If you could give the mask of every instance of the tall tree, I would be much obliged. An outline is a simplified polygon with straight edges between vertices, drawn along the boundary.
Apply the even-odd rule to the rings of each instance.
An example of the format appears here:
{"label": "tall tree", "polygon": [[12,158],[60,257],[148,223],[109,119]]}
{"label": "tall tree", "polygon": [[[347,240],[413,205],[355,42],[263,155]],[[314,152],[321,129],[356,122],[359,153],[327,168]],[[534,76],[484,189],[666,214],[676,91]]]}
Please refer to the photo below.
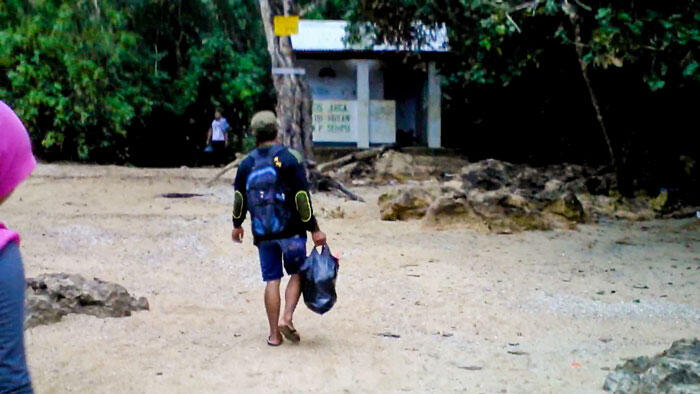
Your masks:
{"label": "tall tree", "polygon": [[[628,122],[622,122],[618,109],[625,105],[632,107],[642,104],[639,96],[648,97],[654,92],[662,95],[664,90],[697,88],[700,77],[700,2],[696,0],[669,2],[642,0],[631,2],[613,2],[598,0],[485,0],[463,1],[433,0],[347,0],[352,3],[350,18],[356,22],[354,32],[370,25],[377,42],[414,43],[429,39],[423,26],[447,26],[454,61],[443,71],[451,86],[476,88],[480,85],[506,87],[541,68],[554,64],[552,53],[556,53],[556,65],[575,64],[582,78],[571,89],[580,90],[583,86],[590,99],[587,107],[579,111],[595,115],[605,152],[621,181],[624,169],[636,171],[627,160],[634,137],[625,135]],[[623,101],[609,92],[615,88],[603,85],[601,76],[620,74],[624,71],[625,81],[634,79],[636,84],[647,84],[648,90],[637,97],[624,97]],[[609,102],[598,93],[605,88]],[[620,186],[630,193],[632,184]],[[608,115],[617,115],[616,122],[610,121]]]}
{"label": "tall tree", "polygon": [[273,72],[273,82],[277,95],[277,114],[279,131],[285,145],[300,152],[302,152],[307,162],[313,161],[313,149],[311,118],[311,91],[305,75],[300,75],[291,71],[296,68],[296,58],[293,51],[290,36],[275,36],[274,25],[274,16],[291,15],[299,15],[299,9],[295,0],[259,0],[260,8],[271,61],[272,69],[286,69],[282,72]]}
{"label": "tall tree", "polygon": [[130,162],[143,165],[193,164],[204,145],[207,123],[211,121],[214,107],[222,107],[234,130],[243,130],[254,109],[271,102],[272,85],[266,67],[265,39],[256,0],[189,0],[167,1],[123,0],[0,0],[0,97],[16,109],[30,130],[38,155],[50,159]]}
{"label": "tall tree", "polygon": [[293,52],[290,36],[276,36],[274,26],[274,16],[280,16],[299,15],[299,7],[295,0],[259,0],[261,13],[270,56],[272,69],[285,69],[281,72],[273,72],[273,81],[277,95],[277,115],[279,132],[283,139],[283,143],[289,147],[303,153],[307,176],[313,189],[327,191],[336,190],[355,200],[364,201],[361,197],[351,192],[339,181],[316,170],[313,154],[312,123],[311,108],[312,104],[311,91],[305,75],[293,72],[296,67],[296,58]]}

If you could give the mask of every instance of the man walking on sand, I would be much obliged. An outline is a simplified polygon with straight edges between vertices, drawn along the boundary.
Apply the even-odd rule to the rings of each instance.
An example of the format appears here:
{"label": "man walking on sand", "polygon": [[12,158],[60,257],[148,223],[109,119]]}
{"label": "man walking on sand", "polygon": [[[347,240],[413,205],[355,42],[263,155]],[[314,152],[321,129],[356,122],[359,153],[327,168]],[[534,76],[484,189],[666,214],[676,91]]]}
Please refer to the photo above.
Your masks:
{"label": "man walking on sand", "polygon": [[[306,257],[306,231],[311,232],[314,245],[319,246],[326,244],[326,236],[320,229],[314,216],[301,154],[280,144],[277,138],[277,123],[275,115],[268,110],[255,114],[251,122],[251,130],[255,136],[257,147],[239,166],[234,185],[233,225],[232,240],[241,244],[244,234],[242,226],[248,210],[251,216],[254,243],[258,248],[263,280],[266,284],[264,300],[270,328],[267,345],[278,346],[283,342],[282,336],[293,342],[300,342],[300,337],[293,325],[293,315],[301,294],[301,281],[299,269]],[[290,278],[285,293],[285,306],[280,319],[280,281],[283,276],[283,265]]]}

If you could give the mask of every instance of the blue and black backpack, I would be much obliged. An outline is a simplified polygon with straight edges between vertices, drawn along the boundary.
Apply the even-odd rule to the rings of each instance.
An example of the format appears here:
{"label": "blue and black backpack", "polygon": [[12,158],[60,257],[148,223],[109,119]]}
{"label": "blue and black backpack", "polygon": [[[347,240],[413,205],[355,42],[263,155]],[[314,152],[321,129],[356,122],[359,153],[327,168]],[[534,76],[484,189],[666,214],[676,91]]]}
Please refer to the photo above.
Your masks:
{"label": "blue and black backpack", "polygon": [[254,161],[253,167],[246,181],[246,197],[252,221],[252,232],[259,237],[266,237],[278,235],[284,232],[291,215],[290,211],[287,206],[285,188],[279,175],[279,170],[282,164],[278,156],[286,147],[279,145],[271,146],[265,155],[257,148],[250,154]]}

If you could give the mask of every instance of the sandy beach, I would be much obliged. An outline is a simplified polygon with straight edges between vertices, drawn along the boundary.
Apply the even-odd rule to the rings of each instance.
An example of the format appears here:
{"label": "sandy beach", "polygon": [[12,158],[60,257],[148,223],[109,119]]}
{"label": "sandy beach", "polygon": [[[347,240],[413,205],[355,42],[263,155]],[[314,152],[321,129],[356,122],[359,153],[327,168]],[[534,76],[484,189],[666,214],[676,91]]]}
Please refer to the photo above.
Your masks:
{"label": "sandy beach", "polygon": [[[230,242],[233,171],[214,186],[206,186],[216,169],[142,169],[106,166],[42,165],[0,210],[0,220],[21,233],[26,276],[55,272],[74,273],[120,283],[135,296],[147,296],[151,309],[125,318],[102,319],[71,314],[58,323],[26,330],[28,357],[36,393],[70,393],[388,392],[553,393],[601,392],[606,374],[625,358],[659,353],[677,339],[700,336],[700,219],[641,222],[609,221],[568,230],[501,235],[485,234],[464,228],[431,229],[418,222],[388,222],[379,220],[377,197],[390,186],[353,188],[369,202],[351,202],[326,194],[314,194],[315,210],[333,251],[343,253],[338,282],[339,301],[331,312],[319,317],[300,304],[295,321],[303,342],[275,348],[266,347],[267,324],[262,301],[263,286],[257,256],[249,231],[242,247]],[[189,199],[166,199],[158,195],[175,192],[204,194]]]}

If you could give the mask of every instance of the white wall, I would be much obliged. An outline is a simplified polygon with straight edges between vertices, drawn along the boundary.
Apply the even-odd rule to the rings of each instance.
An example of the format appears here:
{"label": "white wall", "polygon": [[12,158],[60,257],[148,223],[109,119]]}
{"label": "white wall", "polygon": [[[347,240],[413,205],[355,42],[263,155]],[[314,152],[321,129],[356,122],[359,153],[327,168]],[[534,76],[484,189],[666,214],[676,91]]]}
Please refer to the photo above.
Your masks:
{"label": "white wall", "polygon": [[[358,144],[360,138],[358,134],[360,117],[357,110],[358,101],[352,100],[314,100],[312,108],[312,126],[314,143]],[[369,140],[368,144],[392,144],[396,142],[396,106],[394,101],[380,100],[371,100],[369,104]],[[367,121],[366,117],[363,121]]]}
{"label": "white wall", "polygon": [[[312,91],[312,98],[320,100],[355,100],[357,96],[356,85],[356,69],[352,61],[334,60],[314,60],[302,59],[298,61],[299,66],[305,68],[310,86]],[[330,67],[336,74],[335,78],[320,77],[319,73],[323,67]]]}
{"label": "white wall", "polygon": [[[431,147],[436,148],[441,146],[441,98],[440,79],[434,62],[428,63],[428,73],[411,71],[405,65],[388,63],[377,60],[326,60],[298,59],[299,66],[305,68],[312,92],[313,101],[359,101],[359,104],[349,104],[352,108],[352,131],[346,134],[329,131],[335,127],[326,123],[334,116],[321,107],[315,113],[325,119],[319,127],[327,129],[315,131],[314,140],[320,142],[356,143],[361,147],[366,147],[370,144],[391,143],[396,142],[396,133],[389,130],[390,127],[411,131],[419,141]],[[385,115],[389,104],[375,104],[375,102],[393,102],[395,107],[393,120]],[[320,71],[327,66],[335,72],[335,78],[319,77]],[[357,80],[359,66],[362,70],[362,81]],[[361,86],[362,97],[358,97],[358,90]],[[395,67],[395,69],[383,69],[383,67]]]}
{"label": "white wall", "polygon": [[[391,144],[396,142],[397,123],[408,130],[416,130],[416,112],[421,110],[418,104],[420,97],[405,97],[400,110],[397,102],[385,99],[385,88],[383,62],[376,60],[323,60],[299,59],[299,66],[304,68],[312,91],[313,104],[313,140],[320,143],[355,144],[362,149],[374,144]],[[322,77],[318,74],[326,67],[334,70],[335,78]],[[417,81],[405,81],[409,85],[413,85]]]}
{"label": "white wall", "polygon": [[396,105],[395,101],[377,100],[370,101],[369,120],[369,140],[370,144],[392,144],[396,143]]}
{"label": "white wall", "polygon": [[[354,60],[318,60],[300,59],[298,62],[299,66],[306,69],[307,75],[312,92],[313,97],[322,100],[353,100],[357,98],[356,83],[356,65]],[[384,100],[384,90],[383,71],[381,70],[379,62],[373,62],[370,66],[370,100]],[[328,67],[332,69],[336,72],[336,78],[320,78],[319,73],[323,67]]]}
{"label": "white wall", "polygon": [[357,143],[357,101],[339,100],[316,100],[313,101],[312,110],[312,124],[313,138],[314,142],[330,143],[353,144]]}

